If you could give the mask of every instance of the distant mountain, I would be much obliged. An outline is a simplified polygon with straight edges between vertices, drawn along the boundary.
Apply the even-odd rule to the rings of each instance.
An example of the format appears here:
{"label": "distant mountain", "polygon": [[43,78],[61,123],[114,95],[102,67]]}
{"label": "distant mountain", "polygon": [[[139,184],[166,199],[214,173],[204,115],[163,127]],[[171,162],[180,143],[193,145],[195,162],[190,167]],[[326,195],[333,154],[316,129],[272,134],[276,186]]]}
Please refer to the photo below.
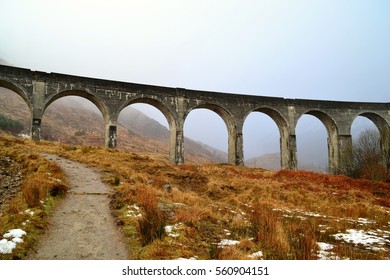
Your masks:
{"label": "distant mountain", "polygon": [[10,65],[10,64],[1,58],[0,59],[0,65]]}
{"label": "distant mountain", "polygon": [[263,168],[263,169],[272,170],[279,170],[280,168],[280,154],[278,153],[269,153],[258,157],[251,158],[245,161],[245,166]]}
{"label": "distant mountain", "polygon": [[[57,141],[69,144],[78,145],[84,145],[103,146],[105,131],[103,117],[96,107],[88,102],[80,102],[80,98],[68,97],[55,102],[49,106],[43,117],[41,135],[44,140]],[[121,113],[117,128],[118,140],[118,148],[132,152],[160,154],[167,159],[169,152],[169,130],[158,122],[148,117],[141,112],[131,107]],[[30,111],[28,107],[20,97],[6,89],[0,87],[0,115],[22,123],[24,127],[22,134],[28,134],[30,125],[29,115]],[[193,163],[216,162],[227,162],[227,154],[202,143],[185,138],[184,148],[186,162]]]}
{"label": "distant mountain", "polygon": [[[271,170],[278,170],[281,168],[280,165],[280,154],[278,153],[269,153],[261,156],[252,158],[245,161],[245,165],[251,167],[256,167]],[[305,162],[299,161],[298,164],[298,169],[307,170],[322,173],[326,173],[326,168],[317,166],[316,165]]]}

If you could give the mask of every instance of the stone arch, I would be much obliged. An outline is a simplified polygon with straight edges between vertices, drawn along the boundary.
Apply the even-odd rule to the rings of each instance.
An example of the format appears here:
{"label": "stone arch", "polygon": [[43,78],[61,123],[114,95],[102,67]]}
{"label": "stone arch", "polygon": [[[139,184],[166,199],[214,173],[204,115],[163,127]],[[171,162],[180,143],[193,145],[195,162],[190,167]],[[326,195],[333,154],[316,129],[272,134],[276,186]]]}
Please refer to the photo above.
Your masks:
{"label": "stone arch", "polygon": [[[13,106],[7,109],[12,111],[17,109],[22,112],[23,117],[17,119],[23,123],[23,130],[18,133],[29,133],[31,137],[31,130],[33,115],[32,104],[30,100],[26,91],[19,86],[11,82],[3,80],[0,80],[0,88],[2,88],[6,91],[2,98],[6,103],[1,105],[6,106],[8,101],[17,100],[17,102],[15,105],[24,107],[22,108],[14,108]],[[18,99],[12,99],[16,97]]]}
{"label": "stone arch", "polygon": [[289,135],[289,128],[288,123],[284,116],[277,110],[269,107],[257,107],[257,108],[246,113],[244,118],[243,125],[244,125],[247,118],[251,113],[255,112],[259,112],[263,113],[271,118],[275,123],[278,128],[280,137],[280,165],[282,169],[287,169],[291,167],[289,163],[290,159],[289,150],[289,141],[288,143]]}
{"label": "stone arch", "polygon": [[322,122],[327,132],[328,138],[327,142],[328,144],[328,167],[330,173],[337,173],[339,169],[339,158],[340,154],[338,142],[339,131],[335,120],[327,113],[320,110],[308,110],[302,114],[296,119],[295,128],[298,123],[299,119],[305,114],[314,116]]}
{"label": "stone arch", "polygon": [[219,115],[225,124],[227,128],[228,134],[228,164],[242,165],[243,157],[241,154],[242,152],[239,147],[241,145],[242,148],[242,132],[237,132],[237,123],[232,114],[225,108],[219,105],[210,103],[203,103],[188,109],[184,115],[183,120],[183,126],[184,128],[184,123],[189,113],[197,109],[207,109],[212,111]]}
{"label": "stone arch", "polygon": [[378,129],[380,134],[380,138],[381,140],[380,142],[382,154],[382,160],[384,165],[389,169],[390,167],[390,125],[387,120],[380,115],[376,113],[369,111],[362,111],[355,115],[350,125],[349,130],[350,131],[351,131],[354,120],[359,116],[365,117],[373,122],[374,124]]}
{"label": "stone arch", "polygon": [[71,90],[67,90],[63,91],[51,96],[46,100],[45,99],[45,103],[42,114],[44,114],[44,113],[50,104],[51,104],[55,101],[63,97],[70,96],[76,96],[84,98],[92,102],[100,111],[101,112],[106,123],[108,123],[111,121],[109,111],[106,105],[101,100],[91,93],[90,93],[84,89],[73,89]]}
{"label": "stone arch", "polygon": [[360,112],[353,117],[350,128],[351,129],[353,121],[359,116],[365,117],[373,122],[376,126],[380,132],[382,134],[383,134],[387,131],[385,130],[390,128],[390,124],[380,115],[376,113],[368,111],[362,111],[364,112]]}
{"label": "stone arch", "polygon": [[45,100],[44,107],[42,111],[42,116],[39,118],[42,118],[47,108],[55,101],[61,98],[69,96],[75,96],[84,98],[88,100],[94,104],[98,108],[101,113],[103,117],[105,128],[105,146],[111,148],[116,148],[116,119],[113,119],[107,106],[97,97],[93,94],[84,89],[73,89],[71,90],[66,90],[50,96]]}
{"label": "stone arch", "polygon": [[129,100],[124,104],[120,107],[116,114],[116,118],[118,118],[122,110],[129,106],[133,104],[140,103],[147,104],[152,106],[159,110],[165,117],[168,123],[169,127],[170,134],[169,155],[169,160],[174,163],[180,163],[181,159],[178,158],[176,146],[177,146],[177,123],[176,119],[172,113],[167,106],[166,106],[160,101],[156,99],[150,98],[136,98]]}
{"label": "stone arch", "polygon": [[118,117],[121,111],[127,107],[133,104],[140,103],[147,104],[152,106],[159,110],[165,117],[168,123],[170,129],[172,128],[176,128],[176,120],[171,111],[160,101],[156,99],[150,98],[137,98],[129,100],[126,103],[121,106],[116,114],[116,117]]}
{"label": "stone arch", "polygon": [[3,87],[12,91],[19,95],[22,98],[29,108],[32,114],[32,105],[28,96],[27,92],[21,88],[21,87],[11,82],[3,80],[0,80],[0,87]]}

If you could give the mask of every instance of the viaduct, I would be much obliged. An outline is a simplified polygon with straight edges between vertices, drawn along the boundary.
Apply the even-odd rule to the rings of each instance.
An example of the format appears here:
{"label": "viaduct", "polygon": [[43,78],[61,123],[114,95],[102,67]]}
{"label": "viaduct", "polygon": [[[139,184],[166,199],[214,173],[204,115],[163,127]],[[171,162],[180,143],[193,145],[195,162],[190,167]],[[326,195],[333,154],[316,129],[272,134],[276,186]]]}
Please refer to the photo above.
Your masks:
{"label": "viaduct", "polygon": [[110,148],[115,148],[117,139],[117,120],[121,110],[134,103],[147,103],[159,109],[167,119],[170,131],[170,161],[177,164],[184,164],[184,123],[187,116],[192,110],[199,108],[209,109],[217,113],[225,122],[228,132],[228,163],[238,165],[243,165],[243,127],[246,117],[252,112],[262,112],[272,118],[276,123],[280,133],[281,168],[286,169],[297,169],[297,154],[295,130],[299,118],[304,114],[309,114],[318,118],[325,126],[328,136],[328,149],[329,169],[331,173],[339,173],[352,159],[352,148],[351,125],[356,117],[363,116],[371,120],[379,129],[381,136],[381,146],[383,157],[383,164],[390,168],[389,156],[390,150],[390,103],[343,102],[280,98],[233,94],[221,93],[129,83],[61,74],[40,72],[21,68],[0,65],[0,86],[12,90],[24,99],[31,111],[31,136],[33,140],[40,141],[41,121],[45,111],[51,103],[60,98],[71,95],[86,98],[95,104],[102,113],[105,124],[105,145]]}

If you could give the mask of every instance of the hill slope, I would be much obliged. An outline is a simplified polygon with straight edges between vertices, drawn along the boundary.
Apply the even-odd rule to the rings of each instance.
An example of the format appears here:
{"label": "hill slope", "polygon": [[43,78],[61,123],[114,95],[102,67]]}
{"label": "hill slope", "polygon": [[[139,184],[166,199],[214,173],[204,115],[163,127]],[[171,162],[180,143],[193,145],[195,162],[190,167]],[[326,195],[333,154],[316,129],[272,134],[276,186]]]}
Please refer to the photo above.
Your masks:
{"label": "hill slope", "polygon": [[[266,169],[271,170],[280,170],[280,154],[278,153],[269,153],[258,157],[251,158],[245,161],[245,165],[249,167],[254,167]],[[317,166],[300,160],[299,162],[298,160],[298,169],[312,171],[322,173],[326,173],[327,171],[322,167]]]}
{"label": "hill slope", "polygon": [[[214,164],[192,165],[174,165],[161,160],[154,155],[145,155],[85,146],[72,149],[67,145],[47,142],[35,143],[28,140],[0,136],[0,157],[5,156],[17,161],[23,159],[34,165],[40,160],[39,152],[43,152],[57,155],[86,164],[102,171],[103,180],[112,187],[111,204],[112,213],[125,236],[130,248],[130,259],[176,259],[180,258],[213,259],[390,259],[390,253],[390,207],[390,184],[308,172],[283,170],[276,172],[237,166]],[[27,208],[37,214],[33,216],[27,214],[23,201],[27,196],[20,195],[18,201],[12,201],[10,211],[0,216],[0,227],[5,229],[0,235],[13,228],[19,228],[27,218],[32,222],[24,226],[28,238],[33,232],[33,222],[42,229],[42,207],[38,198],[35,208]],[[45,182],[59,182],[51,177],[54,171],[62,170],[52,165],[45,168],[33,168],[43,176],[49,176]],[[0,259],[13,257],[0,254]],[[23,249],[25,242],[16,249]],[[170,190],[165,189],[167,184],[171,186]]]}

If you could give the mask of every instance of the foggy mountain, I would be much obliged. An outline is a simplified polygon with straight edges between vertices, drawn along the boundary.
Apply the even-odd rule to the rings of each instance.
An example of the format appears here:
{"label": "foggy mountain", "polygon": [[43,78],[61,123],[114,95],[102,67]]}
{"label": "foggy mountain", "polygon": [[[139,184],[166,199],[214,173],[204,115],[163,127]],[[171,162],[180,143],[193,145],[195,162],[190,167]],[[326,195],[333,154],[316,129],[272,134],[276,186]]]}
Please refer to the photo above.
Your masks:
{"label": "foggy mountain", "polygon": [[[257,157],[251,158],[245,161],[245,165],[249,167],[254,167],[266,169],[271,170],[279,170],[280,168],[280,154],[278,153],[270,153]],[[326,173],[328,169],[324,166],[318,166],[311,163],[308,163],[301,160],[298,160],[298,169],[305,170],[313,171],[321,173]]]}
{"label": "foggy mountain", "polygon": [[1,58],[0,59],[0,65],[10,65],[10,64]]}

